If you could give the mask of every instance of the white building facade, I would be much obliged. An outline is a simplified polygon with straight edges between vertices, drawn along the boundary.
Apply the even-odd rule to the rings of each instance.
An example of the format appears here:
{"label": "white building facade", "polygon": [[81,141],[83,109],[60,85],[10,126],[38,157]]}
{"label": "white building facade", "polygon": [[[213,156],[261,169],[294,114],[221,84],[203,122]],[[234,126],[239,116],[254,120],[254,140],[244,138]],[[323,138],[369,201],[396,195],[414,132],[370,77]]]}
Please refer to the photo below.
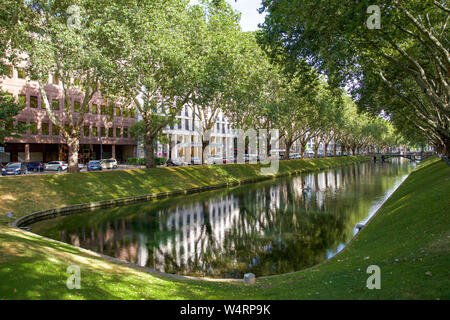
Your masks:
{"label": "white building facade", "polygon": [[[194,116],[194,112],[190,106],[185,105],[176,117],[176,121],[173,126],[168,125],[162,130],[167,139],[164,143],[157,142],[155,149],[155,156],[173,159],[181,159],[186,162],[190,162],[192,158],[202,158],[202,135],[203,137],[202,127],[198,118]],[[220,155],[225,159],[230,159],[234,158],[234,152],[236,143],[237,135],[233,129],[230,121],[225,116],[223,112],[220,112],[211,133],[209,152],[210,155]],[[142,159],[145,155],[143,143],[138,141],[137,156]],[[138,121],[142,119],[141,115],[137,111],[137,117]]]}

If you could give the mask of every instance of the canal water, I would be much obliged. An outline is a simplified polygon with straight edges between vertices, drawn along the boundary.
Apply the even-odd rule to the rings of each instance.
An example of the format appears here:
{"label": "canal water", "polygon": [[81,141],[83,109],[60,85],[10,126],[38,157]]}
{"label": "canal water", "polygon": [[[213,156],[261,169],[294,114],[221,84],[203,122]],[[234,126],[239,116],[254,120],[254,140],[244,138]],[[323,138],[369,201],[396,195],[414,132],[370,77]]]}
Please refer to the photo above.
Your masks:
{"label": "canal water", "polygon": [[38,222],[30,226],[32,232],[163,272],[195,276],[205,276],[219,278],[242,278],[245,273],[252,272],[258,277],[301,270],[323,262],[342,250],[356,233],[356,224],[367,221],[409,173],[414,166],[408,159],[393,159],[385,163],[361,163],[317,172],[192,195],[80,213]]}

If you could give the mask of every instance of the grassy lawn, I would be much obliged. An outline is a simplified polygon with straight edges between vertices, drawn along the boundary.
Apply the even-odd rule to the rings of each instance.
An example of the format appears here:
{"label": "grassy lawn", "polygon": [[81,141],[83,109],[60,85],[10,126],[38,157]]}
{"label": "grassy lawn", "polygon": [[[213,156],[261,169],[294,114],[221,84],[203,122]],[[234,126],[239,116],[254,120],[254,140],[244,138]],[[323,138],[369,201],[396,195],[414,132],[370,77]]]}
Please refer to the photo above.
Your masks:
{"label": "grassy lawn", "polygon": [[[345,250],[327,262],[315,267],[296,273],[259,280],[255,287],[248,287],[240,283],[223,283],[174,279],[154,275],[100,258],[68,245],[57,243],[5,226],[6,216],[0,225],[0,299],[439,299],[450,299],[450,258],[449,254],[450,236],[449,194],[450,188],[450,167],[435,157],[426,161],[415,170],[383,206],[371,222]],[[242,179],[258,172],[257,166],[230,166],[123,171],[81,174],[75,175],[56,175],[9,178],[0,178],[0,212],[13,211],[17,216],[43,209],[76,203],[169,190],[171,181],[178,183],[171,188],[198,186],[224,179]],[[307,170],[329,166],[346,159],[299,160],[280,163],[280,172]],[[72,263],[81,267],[81,290],[68,290],[65,284],[68,277],[66,269]],[[369,265],[378,265],[381,269],[381,290],[370,290],[365,287],[367,277],[366,270]]]}

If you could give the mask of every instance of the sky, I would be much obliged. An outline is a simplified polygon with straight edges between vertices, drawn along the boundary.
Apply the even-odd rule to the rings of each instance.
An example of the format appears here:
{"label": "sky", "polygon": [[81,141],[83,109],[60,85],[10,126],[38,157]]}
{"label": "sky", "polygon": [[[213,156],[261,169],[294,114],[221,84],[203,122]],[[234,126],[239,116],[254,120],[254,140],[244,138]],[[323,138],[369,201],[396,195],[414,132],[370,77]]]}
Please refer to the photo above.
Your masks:
{"label": "sky", "polygon": [[[258,29],[258,24],[264,22],[264,18],[265,14],[259,14],[257,10],[261,7],[261,0],[237,0],[237,2],[234,0],[226,0],[233,8],[241,13],[241,21],[240,23],[243,31],[254,31]],[[196,0],[190,0],[191,4],[196,4],[199,2]]]}

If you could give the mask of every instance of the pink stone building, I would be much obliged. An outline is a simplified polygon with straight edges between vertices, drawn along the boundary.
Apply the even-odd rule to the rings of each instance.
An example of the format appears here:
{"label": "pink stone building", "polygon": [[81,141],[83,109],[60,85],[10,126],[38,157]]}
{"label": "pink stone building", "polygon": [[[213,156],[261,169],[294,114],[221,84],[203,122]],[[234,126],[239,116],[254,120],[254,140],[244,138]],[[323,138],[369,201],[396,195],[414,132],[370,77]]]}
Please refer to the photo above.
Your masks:
{"label": "pink stone building", "polygon": [[[45,162],[57,160],[67,160],[67,146],[57,127],[52,124],[43,105],[37,82],[31,81],[25,77],[23,70],[19,68],[10,68],[10,74],[0,77],[0,89],[13,95],[18,102],[26,106],[14,120],[15,123],[19,122],[31,124],[31,128],[19,138],[7,138],[5,152],[0,154],[0,162],[21,161],[40,161]],[[119,161],[125,161],[128,157],[136,157],[136,142],[130,133],[130,128],[136,121],[135,112],[122,108],[118,105],[107,104],[99,96],[95,96],[89,107],[89,113],[85,114],[81,135],[79,161],[85,163],[90,160],[105,158],[115,158]],[[64,110],[64,93],[57,79],[51,76],[50,81],[45,87],[47,96],[57,118],[63,123],[67,123],[67,114]],[[75,91],[71,96],[71,103],[77,117],[76,110],[83,99]]]}

